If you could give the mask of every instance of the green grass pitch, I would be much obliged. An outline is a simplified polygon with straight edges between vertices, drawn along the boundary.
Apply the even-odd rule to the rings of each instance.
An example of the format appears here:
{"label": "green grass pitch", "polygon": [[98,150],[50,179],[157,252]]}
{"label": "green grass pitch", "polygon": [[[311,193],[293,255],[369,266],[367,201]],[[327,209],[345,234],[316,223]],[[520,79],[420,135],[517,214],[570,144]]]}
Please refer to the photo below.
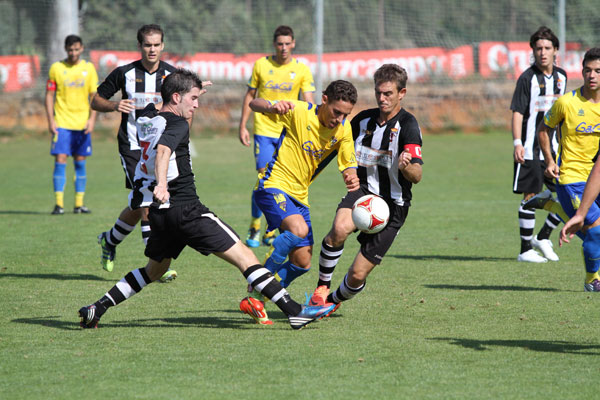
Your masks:
{"label": "green grass pitch", "polygon": [[[0,144],[1,197],[0,208],[0,399],[138,398],[179,399],[327,399],[592,398],[596,395],[594,380],[600,353],[598,296],[584,292],[580,240],[558,250],[560,262],[538,265],[515,262],[519,246],[517,211],[519,196],[511,194],[512,150],[509,132],[474,135],[425,136],[423,151],[425,163],[422,182],[414,187],[414,202],[407,221],[382,264],[371,274],[365,290],[333,315],[298,332],[290,328],[285,317],[273,305],[267,306],[275,325],[261,328],[237,309],[247,285],[237,270],[214,256],[205,257],[187,248],[173,264],[180,276],[173,284],[155,284],[104,315],[97,330],[80,330],[76,311],[99,298],[128,271],[146,265],[139,227],[118,249],[115,269],[111,274],[101,270],[96,235],[111,226],[127,200],[115,140],[99,139],[94,142],[94,155],[89,159],[86,204],[94,213],[87,215],[72,215],[72,164],[69,160],[65,216],[53,216],[52,165],[47,140],[14,138]],[[198,156],[193,161],[200,199],[244,237],[249,220],[250,191],[255,180],[251,150],[240,145],[234,137],[194,139]],[[334,163],[312,184],[310,201],[315,241],[312,270],[290,286],[291,296],[301,301],[317,282],[319,243],[328,230],[344,186]],[[333,286],[337,287],[359,247],[352,236],[334,276]],[[266,247],[255,250],[262,261]]]}

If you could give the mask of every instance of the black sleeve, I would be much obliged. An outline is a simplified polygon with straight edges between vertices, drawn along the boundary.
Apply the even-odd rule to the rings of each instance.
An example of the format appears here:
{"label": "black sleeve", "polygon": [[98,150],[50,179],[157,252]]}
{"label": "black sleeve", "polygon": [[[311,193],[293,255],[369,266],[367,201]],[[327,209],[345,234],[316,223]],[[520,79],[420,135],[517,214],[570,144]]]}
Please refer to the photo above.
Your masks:
{"label": "black sleeve", "polygon": [[165,130],[162,135],[157,144],[158,145],[162,144],[170,148],[172,152],[173,152],[189,133],[189,126],[188,122],[184,118],[171,115],[169,116],[165,116],[167,121]]}
{"label": "black sleeve", "polygon": [[[411,114],[407,114],[407,115],[401,123],[401,130],[402,140],[398,140],[399,149],[398,150],[398,155],[404,150],[404,146],[408,144],[415,144],[421,147],[422,145],[422,136],[420,128],[418,123],[415,117]],[[422,158],[413,157],[410,163],[416,163],[423,164]]]}
{"label": "black sleeve", "polygon": [[122,67],[118,67],[112,71],[102,83],[98,86],[97,92],[101,97],[108,100],[116,93],[124,87],[124,73]]}
{"label": "black sleeve", "polygon": [[530,95],[530,85],[526,76],[523,73],[519,78],[517,82],[516,86],[511,103],[510,110],[518,112],[523,115],[526,114],[529,107]]}
{"label": "black sleeve", "polygon": [[[353,140],[357,141],[356,140],[360,134],[360,122],[364,119],[368,117],[375,118],[377,118],[377,114],[375,114],[373,109],[367,109],[369,110],[364,110],[360,112],[352,118],[351,122],[351,126],[353,135]],[[377,109],[374,110],[377,111]]]}

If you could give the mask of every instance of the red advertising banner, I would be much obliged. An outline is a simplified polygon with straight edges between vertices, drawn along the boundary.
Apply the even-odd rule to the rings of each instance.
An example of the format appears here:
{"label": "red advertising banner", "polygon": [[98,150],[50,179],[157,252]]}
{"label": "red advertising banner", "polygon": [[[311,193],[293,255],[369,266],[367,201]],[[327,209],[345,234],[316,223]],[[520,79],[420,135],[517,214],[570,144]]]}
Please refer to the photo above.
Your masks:
{"label": "red advertising banner", "polygon": [[[378,67],[386,63],[395,63],[404,67],[407,71],[410,81],[425,81],[434,76],[445,76],[455,79],[463,78],[474,73],[473,51],[472,46],[463,46],[455,49],[446,49],[439,47],[408,49],[404,50],[386,50],[355,52],[329,53],[323,55],[322,74],[325,80],[343,79],[356,80],[370,80]],[[254,62],[264,54],[247,54],[240,56],[228,53],[198,53],[188,56],[180,56],[165,53],[164,60],[178,67],[182,67],[197,72],[203,79],[214,80],[248,81]],[[105,51],[90,51],[91,61],[97,66],[101,76],[116,67],[139,59],[139,52]],[[316,56],[311,54],[295,55],[301,61],[307,64],[313,73],[317,71]]]}
{"label": "red advertising banner", "polygon": [[12,55],[10,56],[0,56],[0,83],[4,92],[11,92],[18,91],[24,88],[33,87],[39,75],[40,68],[39,65],[39,60],[37,56]]}
{"label": "red advertising banner", "polygon": [[[500,76],[513,79],[517,79],[523,71],[530,67],[533,62],[533,54],[528,42],[481,42],[479,46],[479,72],[482,77],[486,78],[496,76]],[[566,53],[564,61],[557,58],[557,65],[561,66],[567,73],[568,79],[577,78],[581,78],[581,63],[585,52],[579,50],[580,46],[576,43],[568,43],[566,47]]]}

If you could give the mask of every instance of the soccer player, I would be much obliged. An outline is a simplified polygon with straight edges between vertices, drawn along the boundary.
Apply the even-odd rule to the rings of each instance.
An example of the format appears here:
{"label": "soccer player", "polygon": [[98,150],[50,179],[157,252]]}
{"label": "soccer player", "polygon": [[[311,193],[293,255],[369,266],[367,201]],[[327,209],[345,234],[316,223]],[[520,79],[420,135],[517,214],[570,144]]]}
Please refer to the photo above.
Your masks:
{"label": "soccer player", "polygon": [[242,243],[234,231],[199,201],[194,182],[189,149],[189,121],[198,105],[198,99],[204,92],[200,78],[195,74],[186,70],[173,71],[164,81],[160,92],[164,103],[159,113],[152,103],[144,109],[138,121],[138,131],[141,141],[147,143],[136,169],[135,184],[132,196],[139,205],[150,205],[149,217],[153,228],[144,254],[150,259],[145,267],[131,271],[95,303],[81,308],[79,314],[82,328],[95,328],[108,308],[119,304],[142,290],[145,286],[158,279],[166,272],[173,258],[177,258],[186,245],[205,255],[214,254],[237,267],[250,284],[275,303],[286,315],[292,328],[299,329],[333,309],[331,305],[324,307],[307,307],[295,302],[274,278],[270,272],[260,265],[254,253]]}
{"label": "soccer player", "polygon": [[[510,109],[512,110],[512,130],[514,149],[514,162],[513,193],[523,194],[523,200],[520,205],[518,212],[521,247],[517,260],[523,262],[541,263],[560,260],[557,255],[549,238],[553,230],[561,221],[555,213],[548,214],[545,223],[537,235],[533,236],[535,225],[535,209],[528,209],[524,204],[541,190],[544,183],[550,191],[555,191],[553,182],[544,176],[544,164],[536,135],[536,130],[545,112],[549,110],[556,99],[565,93],[567,79],[565,71],[554,64],[559,47],[559,40],[549,28],[542,26],[530,37],[530,46],[533,51],[535,61],[533,65],[521,74],[517,82]],[[552,151],[556,152],[556,142],[555,133],[551,131]],[[535,249],[541,251],[542,256]]]}
{"label": "soccer player", "polygon": [[[546,114],[543,122],[538,129],[539,142],[546,162],[546,174],[557,180],[556,191],[559,202],[568,216],[573,217],[580,206],[584,188],[600,149],[600,48],[592,48],[585,53],[582,63],[583,86],[560,97]],[[584,291],[600,292],[600,277],[598,273],[600,265],[600,208],[598,203],[589,201],[589,195],[584,207],[578,214],[579,219],[583,218],[582,234],[583,238],[583,250],[586,275],[584,286]],[[560,130],[559,135],[560,140],[556,164],[551,149],[550,134],[558,126]],[[570,224],[564,232],[570,232]]]}
{"label": "soccer player", "polygon": [[[264,173],[260,174],[258,183],[254,191],[254,197],[258,206],[265,215],[269,230],[278,229],[280,233],[273,241],[265,266],[271,273],[276,274],[285,288],[295,279],[308,271],[311,261],[313,238],[308,199],[308,187],[320,172],[337,156],[338,167],[348,191],[353,191],[359,188],[351,126],[347,118],[357,100],[357,91],[350,82],[339,80],[329,84],[322,96],[322,104],[318,107],[311,103],[283,100],[274,103],[259,97],[251,101],[250,106],[253,111],[263,113],[275,122],[281,123],[285,130],[281,136],[276,150]],[[240,308],[248,307],[251,297],[242,300]],[[268,323],[268,318],[265,312],[259,323]],[[284,262],[288,255],[290,260]]]}
{"label": "soccer player", "polygon": [[[294,32],[289,26],[279,26],[275,31],[273,37],[273,46],[275,50],[275,55],[264,57],[256,61],[253,68],[252,75],[248,83],[248,89],[243,99],[241,119],[239,129],[239,137],[242,144],[250,147],[250,136],[246,127],[251,111],[249,104],[256,96],[270,101],[283,100],[298,100],[301,91],[306,102],[314,103],[313,93],[315,89],[313,77],[308,67],[291,56],[295,45]],[[267,164],[270,160],[277,145],[283,126],[264,115],[259,113],[254,113],[254,145],[255,165],[258,173],[263,173]],[[261,212],[252,195],[251,213],[252,217],[246,241],[247,245],[251,247],[260,247]],[[274,239],[275,231],[266,231],[262,238],[263,244],[270,245]]]}
{"label": "soccer player", "polygon": [[[92,101],[92,108],[101,112],[109,112],[116,111],[121,112],[121,122],[118,132],[118,144],[121,161],[125,175],[125,187],[131,190],[136,167],[142,150],[137,136],[135,122],[141,111],[150,103],[158,104],[162,102],[160,91],[163,79],[170,73],[175,70],[173,66],[161,60],[161,55],[164,48],[164,32],[159,25],[152,24],[142,26],[137,33],[138,44],[141,52],[141,59],[113,70],[99,87],[97,92]],[[101,263],[104,269],[109,272],[113,270],[116,248],[135,227],[137,223],[141,220],[142,237],[145,245],[150,235],[150,226],[147,215],[147,208],[141,208],[133,210],[127,206],[120,214],[112,228],[98,235],[98,241],[102,249]],[[175,270],[168,270],[160,282],[168,282],[176,278],[177,274]],[[113,95],[120,91],[123,99],[113,101],[109,100]]]}
{"label": "soccer player", "polygon": [[53,183],[56,203],[51,215],[64,215],[64,190],[66,182],[66,164],[68,155],[74,158],[75,179],[75,203],[73,212],[77,214],[91,212],[84,204],[84,198],[87,180],[86,175],[86,158],[92,154],[91,134],[94,128],[96,117],[96,112],[90,110],[90,98],[96,91],[98,84],[98,76],[92,63],[80,58],[84,48],[82,40],[79,36],[70,35],[65,38],[66,59],[52,64],[49,71],[49,76],[46,87],[45,104],[49,132],[52,136],[51,150],[50,154],[55,156],[55,162],[53,176]]}
{"label": "soccer player", "polygon": [[[337,308],[342,301],[349,300],[364,289],[367,277],[376,266],[380,264],[405,221],[411,204],[412,192],[412,185],[422,181],[422,135],[417,121],[414,116],[403,108],[401,102],[406,94],[407,73],[405,69],[395,64],[384,64],[374,73],[375,96],[378,107],[362,111],[353,118],[351,123],[358,166],[358,176],[360,180],[360,189],[346,194],[339,203],[331,229],[322,241],[319,259],[319,278],[317,287],[309,301],[311,305],[335,303]],[[345,240],[357,229],[352,220],[352,205],[361,197],[368,194],[374,194],[383,198],[389,206],[390,212],[389,222],[383,230],[375,234],[360,233],[357,238],[360,244],[360,249],[343,280],[335,292],[330,293],[331,279],[335,268],[343,252]]]}

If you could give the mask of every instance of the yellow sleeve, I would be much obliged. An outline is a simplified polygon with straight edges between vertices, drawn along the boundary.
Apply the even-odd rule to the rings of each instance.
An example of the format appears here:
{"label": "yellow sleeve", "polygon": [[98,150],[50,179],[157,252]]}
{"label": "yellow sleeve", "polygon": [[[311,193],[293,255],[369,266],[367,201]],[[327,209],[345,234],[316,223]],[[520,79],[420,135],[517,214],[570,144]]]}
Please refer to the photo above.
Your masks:
{"label": "yellow sleeve", "polygon": [[340,172],[341,172],[348,168],[357,168],[357,164],[355,154],[354,140],[353,139],[351,125],[349,121],[345,119],[343,127],[344,128],[342,140],[340,141],[338,155],[337,159],[338,161],[338,168]]}
{"label": "yellow sleeve", "polygon": [[248,87],[252,88],[253,89],[258,89],[258,87],[260,83],[260,63],[261,59],[259,59],[254,64],[251,76],[248,82]]}
{"label": "yellow sleeve", "polygon": [[48,78],[49,81],[56,82],[57,67],[57,63],[53,63],[49,69]]}
{"label": "yellow sleeve", "polygon": [[89,88],[88,89],[90,94],[93,94],[97,92],[98,84],[99,86],[98,80],[98,76],[96,70],[94,66],[90,61],[89,63],[88,74],[89,72],[88,81]]}
{"label": "yellow sleeve", "polygon": [[316,90],[314,79],[310,70],[307,65],[301,64],[304,66],[303,71],[303,78],[301,86],[301,89],[303,93],[310,92],[315,92]]}
{"label": "yellow sleeve", "polygon": [[551,128],[555,128],[560,122],[564,120],[566,113],[565,114],[566,109],[565,105],[567,97],[571,94],[565,95],[559,98],[553,105],[550,110],[548,110],[544,116],[544,124]]}

